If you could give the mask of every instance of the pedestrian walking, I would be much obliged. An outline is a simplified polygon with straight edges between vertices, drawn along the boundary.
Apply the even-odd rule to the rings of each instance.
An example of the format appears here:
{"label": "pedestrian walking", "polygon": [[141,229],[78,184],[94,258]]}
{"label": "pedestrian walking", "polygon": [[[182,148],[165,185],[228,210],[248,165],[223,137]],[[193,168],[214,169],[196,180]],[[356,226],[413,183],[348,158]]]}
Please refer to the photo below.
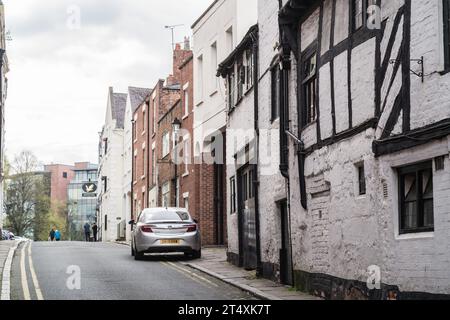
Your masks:
{"label": "pedestrian walking", "polygon": [[86,242],[90,242],[90,226],[88,222],[86,222],[84,226],[84,230]]}
{"label": "pedestrian walking", "polygon": [[93,241],[96,242],[97,242],[97,237],[98,227],[95,222],[92,227],[93,235]]}
{"label": "pedestrian walking", "polygon": [[61,234],[59,230],[55,230],[55,234],[54,236],[56,241],[60,241],[61,239]]}
{"label": "pedestrian walking", "polygon": [[55,229],[57,228],[53,227],[50,232],[49,235],[49,240],[53,242],[55,239]]}

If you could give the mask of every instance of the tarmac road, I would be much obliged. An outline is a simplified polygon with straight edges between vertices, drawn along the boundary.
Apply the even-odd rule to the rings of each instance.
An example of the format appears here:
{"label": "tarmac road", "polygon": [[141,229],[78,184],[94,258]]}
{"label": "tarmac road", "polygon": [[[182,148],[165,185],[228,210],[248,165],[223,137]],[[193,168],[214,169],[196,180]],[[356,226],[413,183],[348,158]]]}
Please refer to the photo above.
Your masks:
{"label": "tarmac road", "polygon": [[169,300],[243,300],[255,298],[238,289],[223,283],[200,272],[193,270],[179,262],[187,259],[182,255],[156,255],[148,256],[145,261],[136,261],[131,256],[129,247],[117,244],[74,242],[27,242],[21,244],[17,250],[13,262],[11,285],[11,299],[16,300]]}

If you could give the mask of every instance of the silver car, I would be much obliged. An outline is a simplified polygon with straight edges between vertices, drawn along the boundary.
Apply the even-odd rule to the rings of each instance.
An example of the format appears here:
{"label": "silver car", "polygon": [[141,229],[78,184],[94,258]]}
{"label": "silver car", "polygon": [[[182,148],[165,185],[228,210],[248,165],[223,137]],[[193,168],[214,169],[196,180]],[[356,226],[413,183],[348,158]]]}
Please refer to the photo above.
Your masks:
{"label": "silver car", "polygon": [[132,256],[137,260],[141,260],[146,253],[163,253],[182,252],[187,256],[191,256],[195,258],[201,258],[201,238],[198,223],[194,221],[186,209],[178,208],[154,208],[143,210],[136,221],[129,222],[133,227],[131,249]]}

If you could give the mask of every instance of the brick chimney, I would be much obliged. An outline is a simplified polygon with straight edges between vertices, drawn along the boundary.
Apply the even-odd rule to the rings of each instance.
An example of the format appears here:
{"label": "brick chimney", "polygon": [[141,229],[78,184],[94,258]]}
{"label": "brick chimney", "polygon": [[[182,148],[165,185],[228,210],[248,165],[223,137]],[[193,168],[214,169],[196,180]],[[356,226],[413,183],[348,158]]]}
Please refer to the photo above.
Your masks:
{"label": "brick chimney", "polygon": [[184,40],[184,47],[182,50],[181,45],[182,44],[177,44],[173,53],[173,74],[172,72],[174,84],[175,83],[179,84],[181,80],[179,67],[183,64],[182,63],[193,53],[190,49],[190,42],[189,37],[185,37]]}

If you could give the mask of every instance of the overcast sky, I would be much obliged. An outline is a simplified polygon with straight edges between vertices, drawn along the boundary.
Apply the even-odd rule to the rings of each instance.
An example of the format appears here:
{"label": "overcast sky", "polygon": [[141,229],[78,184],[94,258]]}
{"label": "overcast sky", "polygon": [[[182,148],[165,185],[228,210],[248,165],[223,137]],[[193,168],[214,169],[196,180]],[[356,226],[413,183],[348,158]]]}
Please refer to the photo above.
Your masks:
{"label": "overcast sky", "polygon": [[23,149],[32,150],[43,163],[72,163],[78,161],[97,162],[98,133],[104,122],[106,107],[108,87],[113,86],[116,92],[126,92],[128,86],[153,87],[157,78],[165,78],[171,69],[171,32],[165,29],[165,25],[185,24],[176,30],[176,41],[180,43],[185,35],[191,35],[190,26],[213,0],[18,0],[3,0],[6,13],[6,27],[11,33],[12,41],[7,42],[7,53],[10,65],[8,96],[6,104],[6,140],[7,156],[11,158]]}

